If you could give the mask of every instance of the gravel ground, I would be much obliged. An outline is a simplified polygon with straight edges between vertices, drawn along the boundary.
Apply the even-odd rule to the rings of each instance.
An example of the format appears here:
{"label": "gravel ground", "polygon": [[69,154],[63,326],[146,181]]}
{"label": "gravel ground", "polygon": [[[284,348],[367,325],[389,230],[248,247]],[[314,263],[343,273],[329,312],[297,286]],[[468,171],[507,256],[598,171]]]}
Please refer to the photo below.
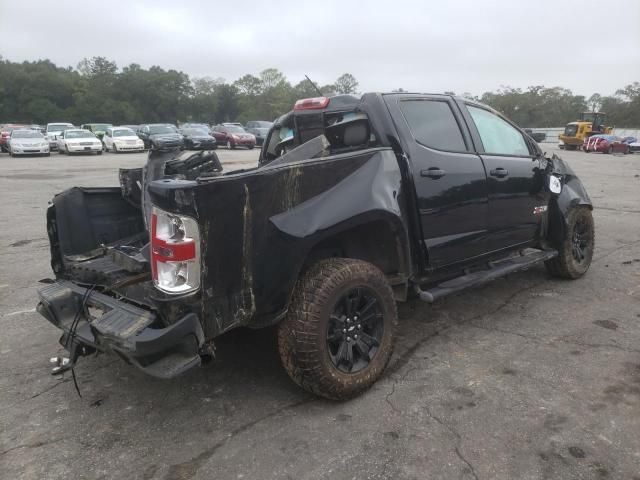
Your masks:
{"label": "gravel ground", "polygon": [[[116,478],[121,479],[321,479],[640,479],[640,155],[617,156],[560,151],[584,181],[594,201],[597,249],[590,272],[578,281],[554,280],[539,266],[449,298],[433,306],[414,301],[400,305],[401,322],[398,345],[386,374],[369,392],[351,402],[337,403],[314,398],[294,386],[279,364],[273,330],[237,330],[219,338],[217,361],[173,381],[154,380],[111,356],[82,359],[76,369],[82,395],[79,399],[69,376],[59,379],[50,376],[48,358],[59,353],[57,330],[34,312],[38,280],[51,276],[44,210],[53,194],[71,186],[117,186],[117,168],[141,165],[145,157],[139,154],[12,159],[1,153],[0,257],[4,263],[0,274],[0,479]],[[219,150],[225,168],[253,166],[258,152]]]}

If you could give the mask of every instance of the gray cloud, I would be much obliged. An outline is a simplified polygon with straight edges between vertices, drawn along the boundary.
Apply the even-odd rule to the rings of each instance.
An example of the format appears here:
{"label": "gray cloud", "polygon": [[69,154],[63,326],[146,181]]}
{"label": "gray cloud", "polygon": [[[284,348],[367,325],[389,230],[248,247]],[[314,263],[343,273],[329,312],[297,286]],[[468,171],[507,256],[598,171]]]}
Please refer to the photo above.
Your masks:
{"label": "gray cloud", "polygon": [[329,83],[346,71],[357,77],[361,90],[389,90],[400,87],[411,91],[449,91],[478,93],[508,85],[526,88],[530,85],[562,86],[587,96],[594,92],[610,94],[620,87],[640,79],[640,3],[636,0],[611,0],[604,7],[601,1],[561,2],[465,1],[435,2],[370,0],[366,2],[324,1],[306,5],[301,2],[220,2],[194,1],[173,2],[156,0],[95,2],[62,0],[57,2],[1,2],[0,7],[0,41],[3,57],[16,61],[48,58],[61,66],[74,66],[84,57],[102,55],[116,61],[120,67],[132,63],[181,70],[192,76],[223,77],[231,82],[246,73],[257,73],[268,66],[281,69],[294,84],[307,73],[320,84]]}

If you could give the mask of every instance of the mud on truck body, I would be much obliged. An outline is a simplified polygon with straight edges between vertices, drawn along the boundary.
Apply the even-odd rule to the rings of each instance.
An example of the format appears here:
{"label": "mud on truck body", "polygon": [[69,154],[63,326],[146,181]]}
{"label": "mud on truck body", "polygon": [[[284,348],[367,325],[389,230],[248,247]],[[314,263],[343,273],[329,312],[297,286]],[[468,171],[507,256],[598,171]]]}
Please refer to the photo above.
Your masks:
{"label": "mud on truck body", "polygon": [[46,213],[55,281],[40,290],[38,312],[63,331],[60,342],[71,354],[54,369],[58,373],[73,367],[79,357],[97,351],[112,352],[151,375],[170,379],[213,356],[215,338],[239,326],[259,328],[278,324],[278,344],[283,365],[295,383],[316,394],[337,400],[353,397],[372,385],[381,375],[392,354],[397,324],[396,302],[414,296],[428,302],[544,261],[552,275],[576,279],[587,271],[593,252],[592,204],[579,178],[560,157],[547,158],[529,136],[495,111],[474,102],[446,95],[369,93],[357,98],[349,95],[299,100],[291,112],[277,119],[266,138],[256,168],[223,173],[214,154],[205,152],[187,157],[174,150],[151,150],[145,169],[120,170],[121,188],[74,188],[57,195]]}

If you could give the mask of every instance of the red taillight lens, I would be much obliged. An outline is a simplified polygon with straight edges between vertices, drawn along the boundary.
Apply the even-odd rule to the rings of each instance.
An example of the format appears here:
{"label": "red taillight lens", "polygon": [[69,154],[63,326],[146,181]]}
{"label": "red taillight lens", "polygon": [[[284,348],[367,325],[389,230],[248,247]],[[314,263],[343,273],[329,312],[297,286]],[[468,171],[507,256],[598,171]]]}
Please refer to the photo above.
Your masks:
{"label": "red taillight lens", "polygon": [[161,290],[168,293],[186,293],[198,289],[200,285],[200,257],[199,253],[200,243],[198,225],[194,219],[168,213],[154,207],[151,218],[151,262],[154,284]]}
{"label": "red taillight lens", "polygon": [[327,107],[330,101],[330,97],[316,97],[312,98],[297,100],[294,106],[294,110],[303,110],[322,109]]}

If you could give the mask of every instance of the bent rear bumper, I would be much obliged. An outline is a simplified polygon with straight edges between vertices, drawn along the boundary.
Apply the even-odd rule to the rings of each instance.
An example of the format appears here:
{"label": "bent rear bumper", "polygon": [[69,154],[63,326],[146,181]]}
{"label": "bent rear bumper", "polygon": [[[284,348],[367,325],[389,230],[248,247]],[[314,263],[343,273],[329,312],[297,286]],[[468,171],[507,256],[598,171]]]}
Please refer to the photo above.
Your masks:
{"label": "bent rear bumper", "polygon": [[[96,350],[114,352],[150,375],[161,378],[172,378],[201,363],[201,354],[205,341],[203,329],[197,316],[192,313],[186,315],[176,322],[168,326],[162,326],[154,313],[129,304],[104,294],[86,289],[68,281],[61,280],[39,290],[38,312],[63,332],[60,343],[69,350],[80,348],[81,352],[90,352]],[[74,319],[78,323],[74,333],[70,335]]]}

